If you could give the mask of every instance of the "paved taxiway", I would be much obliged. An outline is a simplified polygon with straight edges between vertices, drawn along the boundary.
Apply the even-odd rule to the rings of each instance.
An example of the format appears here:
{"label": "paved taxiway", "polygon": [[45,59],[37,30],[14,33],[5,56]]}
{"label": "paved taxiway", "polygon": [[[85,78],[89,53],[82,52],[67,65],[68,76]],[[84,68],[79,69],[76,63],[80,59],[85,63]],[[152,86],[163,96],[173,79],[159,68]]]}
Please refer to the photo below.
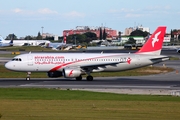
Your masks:
{"label": "paved taxiway", "polygon": [[[103,78],[101,77],[94,78],[94,81],[85,81],[87,80],[80,81],[76,81],[73,79],[55,78],[57,79],[47,78],[40,78],[42,79],[37,78],[33,78],[29,81],[25,81],[25,78],[17,79],[10,78],[8,79],[1,78],[0,81],[0,87],[39,87],[52,88],[69,89],[90,90],[90,91],[111,92],[118,93],[139,94],[150,94],[169,95],[174,94],[179,95],[180,91],[180,72],[179,74],[180,68],[180,60],[176,61],[168,61],[161,63],[155,65],[160,66],[166,65],[165,66],[174,68],[176,70],[174,72],[163,74],[146,76],[116,77]],[[180,56],[173,51],[163,51],[162,53],[165,55],[178,57]]]}

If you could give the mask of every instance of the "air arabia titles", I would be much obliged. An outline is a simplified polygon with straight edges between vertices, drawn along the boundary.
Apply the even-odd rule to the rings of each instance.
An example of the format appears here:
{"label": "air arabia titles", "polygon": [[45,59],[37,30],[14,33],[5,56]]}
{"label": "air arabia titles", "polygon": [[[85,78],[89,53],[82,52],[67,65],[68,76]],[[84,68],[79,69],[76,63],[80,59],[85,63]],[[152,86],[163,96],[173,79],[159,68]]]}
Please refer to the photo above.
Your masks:
{"label": "air arabia titles", "polygon": [[36,64],[42,65],[45,64],[60,64],[64,63],[64,58],[65,60],[64,56],[54,56],[56,57],[52,56],[36,56],[34,57],[35,63]]}

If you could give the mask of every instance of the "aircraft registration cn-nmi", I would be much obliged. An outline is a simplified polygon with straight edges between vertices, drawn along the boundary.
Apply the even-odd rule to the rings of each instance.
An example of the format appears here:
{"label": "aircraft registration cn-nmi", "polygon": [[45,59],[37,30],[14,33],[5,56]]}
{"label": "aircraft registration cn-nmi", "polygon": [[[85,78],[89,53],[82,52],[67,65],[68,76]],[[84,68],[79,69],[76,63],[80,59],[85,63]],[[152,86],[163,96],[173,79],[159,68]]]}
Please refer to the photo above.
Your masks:
{"label": "aircraft registration cn-nmi", "polygon": [[161,26],[156,29],[156,30],[151,36],[148,40],[138,52],[134,53],[79,53],[30,53],[19,55],[15,57],[10,61],[5,64],[5,67],[10,70],[17,71],[23,71],[28,73],[26,80],[30,80],[30,73],[33,72],[47,72],[48,77],[59,77],[63,76],[66,78],[76,78],[76,80],[82,80],[82,75],[87,74],[86,80],[91,81],[94,79],[91,75],[92,72],[100,72],[107,71],[111,72],[116,71],[121,71],[133,69],[150,65],[158,63],[164,61],[169,60],[169,56],[160,55],[164,38],[165,34],[166,28],[165,26]]}

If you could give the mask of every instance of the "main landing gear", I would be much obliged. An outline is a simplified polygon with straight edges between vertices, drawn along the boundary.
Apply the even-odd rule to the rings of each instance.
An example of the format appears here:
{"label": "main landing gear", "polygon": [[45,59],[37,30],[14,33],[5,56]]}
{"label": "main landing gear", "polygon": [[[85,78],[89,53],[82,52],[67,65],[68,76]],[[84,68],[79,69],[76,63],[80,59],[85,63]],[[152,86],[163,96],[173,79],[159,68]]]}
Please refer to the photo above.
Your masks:
{"label": "main landing gear", "polygon": [[30,79],[31,72],[27,72],[27,75],[26,80],[29,81]]}
{"label": "main landing gear", "polygon": [[93,81],[93,76],[90,75],[92,70],[90,70],[87,72],[88,76],[86,78],[87,81]]}
{"label": "main landing gear", "polygon": [[89,75],[86,77],[87,82],[88,81],[93,81],[93,76]]}
{"label": "main landing gear", "polygon": [[[86,77],[87,82],[88,81],[93,81],[93,76],[89,75]],[[81,76],[77,77],[76,78],[77,81],[81,81],[82,80],[82,76],[80,75]]]}

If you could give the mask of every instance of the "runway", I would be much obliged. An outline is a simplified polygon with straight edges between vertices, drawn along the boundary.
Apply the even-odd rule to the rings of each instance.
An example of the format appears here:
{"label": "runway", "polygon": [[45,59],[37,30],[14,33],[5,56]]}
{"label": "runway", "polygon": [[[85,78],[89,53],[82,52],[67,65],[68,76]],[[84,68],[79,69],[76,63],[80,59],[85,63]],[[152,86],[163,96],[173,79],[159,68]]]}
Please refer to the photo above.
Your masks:
{"label": "runway", "polygon": [[[23,87],[21,88],[28,87],[49,88],[67,89],[76,90],[86,90],[90,91],[109,92],[117,93],[130,94],[146,94],[167,95],[179,95],[180,93],[180,72],[179,74],[180,68],[180,60],[176,60],[172,61],[168,61],[161,63],[155,65],[160,66],[164,65],[167,67],[171,67],[175,69],[176,70],[170,73],[154,75],[144,76],[138,76],[110,77],[106,78],[102,77],[98,77],[94,78],[94,81],[86,81],[85,78],[81,81],[75,81],[74,79],[56,78],[55,79],[49,78],[33,78],[29,81],[26,81],[25,78],[18,79],[14,78],[7,78],[9,79],[1,78],[0,81],[0,87]],[[164,52],[163,51],[164,55],[168,54],[168,56],[176,56],[178,57],[179,55],[175,53],[173,54],[168,53],[170,52]]]}

